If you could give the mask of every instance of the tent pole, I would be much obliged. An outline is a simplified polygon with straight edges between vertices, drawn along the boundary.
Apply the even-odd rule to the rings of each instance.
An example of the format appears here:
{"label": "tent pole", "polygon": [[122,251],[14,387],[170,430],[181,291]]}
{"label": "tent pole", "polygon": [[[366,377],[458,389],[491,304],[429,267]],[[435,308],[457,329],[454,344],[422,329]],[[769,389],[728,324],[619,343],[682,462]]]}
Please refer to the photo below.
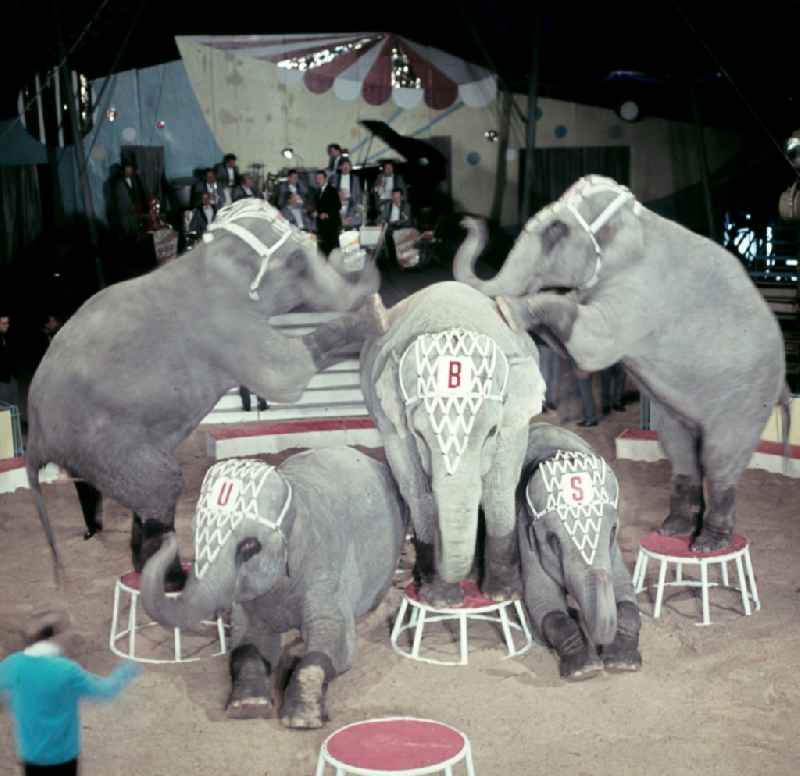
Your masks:
{"label": "tent pole", "polygon": [[531,64],[528,94],[525,169],[523,177],[523,195],[521,213],[521,223],[526,221],[532,216],[533,202],[533,193],[536,126],[536,114],[538,98],[541,41],[542,35],[542,16],[541,11],[537,10],[534,15],[534,30],[531,53]]}
{"label": "tent pole", "polygon": [[704,127],[702,126],[697,95],[697,86],[692,84],[690,91],[696,135],[704,197],[704,201],[706,213],[708,236],[713,240],[717,239],[712,199],[707,153],[704,135]]}
{"label": "tent pole", "polygon": [[62,61],[62,69],[73,138],[74,155],[88,228],[90,241],[95,259],[95,268],[98,290],[105,287],[105,281],[99,249],[99,244],[96,220],[91,191],[86,165],[85,151],[78,116],[80,106],[75,93],[64,50],[61,25],[56,8],[55,9],[59,54]]}
{"label": "tent pole", "polygon": [[511,115],[513,102],[513,93],[501,87],[502,100],[501,119],[497,148],[497,155],[495,189],[490,214],[490,220],[498,224],[501,224],[504,198],[507,180],[507,169],[508,163],[507,156],[509,140]]}

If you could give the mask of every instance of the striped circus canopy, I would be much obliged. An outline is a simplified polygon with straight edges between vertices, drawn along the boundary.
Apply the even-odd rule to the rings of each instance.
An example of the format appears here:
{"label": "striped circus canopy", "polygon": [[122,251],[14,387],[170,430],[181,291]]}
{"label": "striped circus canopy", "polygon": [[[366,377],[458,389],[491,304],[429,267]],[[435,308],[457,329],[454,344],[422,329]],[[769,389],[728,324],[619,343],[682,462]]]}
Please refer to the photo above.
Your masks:
{"label": "striped circus canopy", "polygon": [[492,102],[496,95],[496,79],[494,73],[435,48],[421,45],[401,36],[387,33],[319,34],[219,36],[179,36],[175,41],[194,43],[276,64],[285,83],[290,84],[302,82],[311,93],[322,94],[332,90],[340,100],[351,101],[361,97],[370,105],[382,105],[391,98],[401,109],[413,108],[422,101],[431,109],[444,110],[460,100],[469,107],[484,107]]}

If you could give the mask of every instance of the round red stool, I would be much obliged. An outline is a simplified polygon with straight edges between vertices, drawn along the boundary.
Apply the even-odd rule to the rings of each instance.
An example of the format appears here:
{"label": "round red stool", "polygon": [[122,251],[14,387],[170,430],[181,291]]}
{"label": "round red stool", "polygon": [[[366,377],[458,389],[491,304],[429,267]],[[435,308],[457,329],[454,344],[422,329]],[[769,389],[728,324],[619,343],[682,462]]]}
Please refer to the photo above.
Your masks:
{"label": "round red stool", "polygon": [[[405,657],[439,665],[466,665],[468,661],[468,621],[484,621],[500,625],[509,658],[528,652],[532,645],[532,639],[521,600],[498,602],[484,597],[473,580],[464,580],[460,584],[464,594],[464,602],[457,607],[435,608],[421,602],[414,582],[410,583],[404,588],[405,595],[392,630],[391,644],[394,651]],[[449,660],[437,659],[421,655],[423,632],[426,624],[446,621],[457,621],[459,626],[458,659]],[[404,631],[414,631],[411,647],[404,648],[397,642]],[[521,634],[522,646],[516,646],[514,633]],[[514,612],[514,619],[509,615]]]}
{"label": "round red stool", "polygon": [[[173,628],[173,644],[172,657],[147,657],[136,654],[136,635],[145,628],[160,624],[152,620],[137,622],[137,609],[140,592],[141,572],[131,571],[117,579],[115,586],[112,619],[109,637],[109,647],[115,655],[141,663],[160,664],[197,661],[207,656],[218,656],[226,653],[226,626],[221,616],[214,622],[204,621],[203,625],[215,629],[214,641],[218,643],[218,649],[212,654],[184,656],[181,629]],[[121,600],[123,596],[128,596],[127,626],[119,629],[120,612],[124,605]],[[192,563],[183,563],[182,568],[188,573],[192,567]],[[171,597],[178,597],[178,593],[166,593]],[[126,648],[123,640],[128,640]]]}
{"label": "round red stool", "polygon": [[[656,585],[656,597],[652,616],[657,619],[661,614],[665,587],[678,587],[701,588],[702,620],[697,625],[710,625],[709,592],[711,587],[720,587],[738,591],[741,597],[744,614],[749,617],[752,612],[751,600],[757,611],[761,607],[754,575],[747,538],[737,533],[729,546],[712,552],[696,552],[690,549],[691,535],[668,536],[653,532],[642,538],[633,576],[634,591],[638,594],[644,591],[648,564],[651,558],[659,563],[659,573]],[[684,566],[699,566],[700,579],[684,578],[683,574]],[[738,579],[738,587],[729,584],[728,562],[735,562]],[[709,581],[709,567],[719,565],[719,581]],[[674,580],[667,581],[667,573],[671,563],[675,568]]]}
{"label": "round red stool", "polygon": [[452,776],[454,766],[462,762],[467,776],[475,776],[470,744],[465,734],[446,724],[432,720],[401,717],[357,721],[340,729],[324,740],[320,750],[315,776],[324,776],[328,764],[335,769],[336,776],[420,776],[427,774],[443,773]]}

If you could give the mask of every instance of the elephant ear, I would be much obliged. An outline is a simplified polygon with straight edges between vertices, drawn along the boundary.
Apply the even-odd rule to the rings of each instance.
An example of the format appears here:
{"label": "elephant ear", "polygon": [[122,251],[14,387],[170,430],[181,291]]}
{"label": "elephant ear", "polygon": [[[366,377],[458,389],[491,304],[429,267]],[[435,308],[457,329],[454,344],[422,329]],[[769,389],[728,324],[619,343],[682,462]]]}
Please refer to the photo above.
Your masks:
{"label": "elephant ear", "polygon": [[381,409],[386,417],[394,427],[398,435],[402,438],[407,435],[407,428],[405,408],[400,385],[398,359],[391,352],[384,362],[381,370],[375,380],[374,387]]}
{"label": "elephant ear", "polygon": [[545,395],[546,385],[539,369],[538,360],[535,356],[511,356],[508,358],[509,370],[507,389],[507,398],[504,411],[504,425],[515,427],[527,425],[532,417],[540,414]]}

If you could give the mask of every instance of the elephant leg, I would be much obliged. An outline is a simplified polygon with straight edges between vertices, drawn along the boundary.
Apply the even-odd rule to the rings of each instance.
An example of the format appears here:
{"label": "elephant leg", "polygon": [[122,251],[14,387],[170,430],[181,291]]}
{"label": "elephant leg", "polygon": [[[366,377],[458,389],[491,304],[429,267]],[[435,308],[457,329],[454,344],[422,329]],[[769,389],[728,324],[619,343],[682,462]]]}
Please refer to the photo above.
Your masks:
{"label": "elephant leg", "polygon": [[759,420],[758,430],[745,433],[729,424],[704,429],[702,441],[702,463],[708,497],[708,507],[704,514],[699,532],[692,545],[692,549],[703,552],[718,550],[728,546],[733,538],[735,526],[736,496],[736,484],[747,465],[757,444],[764,423]]}
{"label": "elephant leg", "polygon": [[381,336],[389,329],[387,312],[378,294],[372,294],[365,302],[363,306],[353,313],[346,313],[318,327],[312,332],[303,336],[302,341],[308,349],[318,371],[324,369],[342,358],[337,352],[347,345],[361,344],[368,339]]}
{"label": "elephant leg", "polygon": [[77,479],[74,483],[78,496],[86,527],[86,531],[84,535],[85,540],[92,538],[98,531],[102,531],[103,527],[102,518],[102,494],[93,486],[89,483]]}
{"label": "elephant leg", "polygon": [[458,583],[448,583],[441,579],[436,570],[436,544],[437,540],[436,509],[429,479],[420,465],[415,443],[410,436],[402,438],[395,432],[382,430],[385,453],[399,490],[408,507],[415,534],[415,562],[413,577],[421,600],[434,607],[457,606],[463,602],[463,591]]}
{"label": "elephant leg", "polygon": [[594,648],[586,638],[579,624],[570,613],[564,586],[552,578],[543,568],[535,541],[527,528],[528,520],[526,515],[519,518],[517,532],[524,586],[524,599],[535,638],[553,649],[559,657],[559,672],[562,679],[575,680],[589,678],[602,671],[602,664]]}
{"label": "elephant leg", "polygon": [[506,601],[518,596],[521,586],[519,572],[520,563],[519,548],[516,529],[516,502],[515,495],[522,469],[527,444],[527,428],[521,437],[513,433],[508,436],[499,435],[494,464],[483,478],[482,487],[482,501],[485,518],[486,538],[484,574],[482,589],[484,595],[497,601]]}
{"label": "elephant leg", "polygon": [[548,644],[555,650],[559,657],[559,672],[562,679],[576,681],[591,678],[602,671],[603,665],[599,659],[595,649],[585,636],[579,624],[568,612],[557,610],[546,613],[541,623],[541,631]]}
{"label": "elephant leg", "polygon": [[670,502],[670,510],[659,531],[666,535],[681,535],[695,533],[703,511],[702,478],[699,459],[699,432],[690,429],[671,416],[665,413],[662,417],[662,426],[659,430],[659,440],[672,466]]}
{"label": "elephant leg", "polygon": [[329,590],[309,590],[306,595],[302,631],[306,652],[293,671],[283,697],[280,712],[280,720],[284,726],[296,729],[320,728],[329,719],[326,707],[326,695],[329,682],[336,676],[350,669],[355,649],[356,639],[355,618],[351,607],[344,601],[336,602],[336,594]]}
{"label": "elephant leg", "polygon": [[231,690],[226,706],[226,714],[231,719],[270,718],[275,713],[270,690],[270,677],[280,655],[280,635],[273,632],[252,618],[248,617],[242,605],[234,604],[232,611],[232,641],[233,647],[230,658]]}
{"label": "elephant leg", "polygon": [[638,606],[630,601],[617,601],[617,630],[613,643],[601,647],[601,655],[605,669],[614,672],[631,672],[641,670],[642,660],[639,650],[639,636],[641,621]]}

